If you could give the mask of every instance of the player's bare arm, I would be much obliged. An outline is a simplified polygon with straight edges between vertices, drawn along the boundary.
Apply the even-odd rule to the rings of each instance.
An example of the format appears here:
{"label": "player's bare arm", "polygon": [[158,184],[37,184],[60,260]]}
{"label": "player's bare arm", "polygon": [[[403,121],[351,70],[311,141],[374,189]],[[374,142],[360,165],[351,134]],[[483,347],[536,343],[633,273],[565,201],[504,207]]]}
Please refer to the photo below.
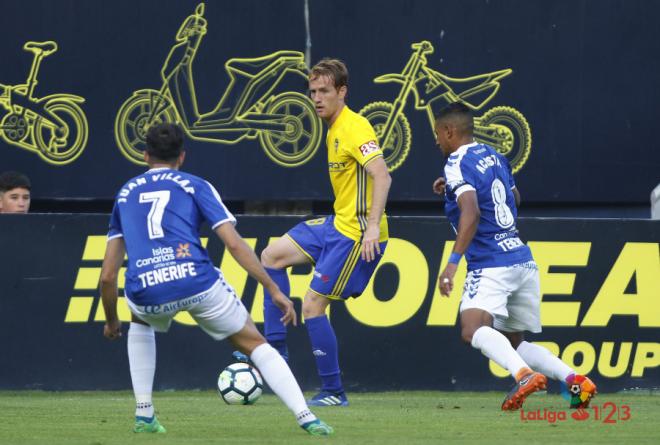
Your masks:
{"label": "player's bare arm", "polygon": [[121,336],[121,322],[118,317],[117,310],[118,286],[118,274],[126,251],[123,237],[121,237],[111,239],[107,242],[105,255],[102,266],[100,281],[100,289],[101,297],[105,313],[106,321],[104,328],[104,336],[109,339],[115,339]]}
{"label": "player's bare arm", "polygon": [[446,178],[441,176],[434,181],[432,188],[434,193],[438,195],[444,195],[446,183]]}
{"label": "player's bare arm", "polygon": [[[456,240],[453,251],[462,256],[465,252],[472,241],[476,233],[480,218],[480,212],[476,192],[472,189],[461,194],[458,198],[458,205],[460,212],[459,222]],[[453,288],[453,279],[457,269],[456,263],[449,262],[439,277],[439,282],[438,284],[441,294],[448,297]]]}
{"label": "player's bare arm", "polygon": [[383,157],[378,157],[369,162],[365,168],[368,174],[373,179],[372,202],[367,222],[367,227],[363,236],[361,256],[363,260],[369,262],[375,259],[377,254],[381,254],[379,242],[380,234],[380,222],[384,212],[388,194],[392,180]]}
{"label": "player's bare arm", "polygon": [[251,277],[257,280],[271,294],[273,301],[280,309],[283,313],[281,320],[285,325],[292,323],[295,327],[297,324],[297,318],[292,301],[283,294],[277,285],[270,277],[264,269],[255,253],[242,238],[231,223],[223,223],[215,229],[217,236],[221,239],[232,256],[248,273]]}

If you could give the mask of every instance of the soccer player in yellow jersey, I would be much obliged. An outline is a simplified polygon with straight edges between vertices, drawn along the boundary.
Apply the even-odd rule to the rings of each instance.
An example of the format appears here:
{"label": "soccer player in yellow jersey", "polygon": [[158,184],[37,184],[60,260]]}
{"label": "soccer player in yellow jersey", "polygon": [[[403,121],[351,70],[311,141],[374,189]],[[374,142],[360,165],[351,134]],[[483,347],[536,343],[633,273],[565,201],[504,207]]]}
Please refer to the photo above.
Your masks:
{"label": "soccer player in yellow jersey", "polygon": [[[386,247],[388,236],[387,222],[384,211],[391,179],[374,131],[366,119],[349,109],[345,103],[348,87],[348,71],[343,62],[335,59],[324,59],[309,71],[309,92],[318,114],[328,125],[327,142],[329,174],[335,198],[333,216],[301,222],[262,252],[261,260],[266,270],[284,293],[289,295],[289,284],[286,268],[293,265],[311,263],[315,266],[314,275],[304,299],[302,310],[322,384],[321,390],[309,403],[314,406],[348,406],[348,401],[341,381],[336,337],[325,312],[330,301],[358,297],[365,289]],[[268,341],[287,358],[286,328],[280,320],[282,313],[265,291],[264,305],[265,331]]]}

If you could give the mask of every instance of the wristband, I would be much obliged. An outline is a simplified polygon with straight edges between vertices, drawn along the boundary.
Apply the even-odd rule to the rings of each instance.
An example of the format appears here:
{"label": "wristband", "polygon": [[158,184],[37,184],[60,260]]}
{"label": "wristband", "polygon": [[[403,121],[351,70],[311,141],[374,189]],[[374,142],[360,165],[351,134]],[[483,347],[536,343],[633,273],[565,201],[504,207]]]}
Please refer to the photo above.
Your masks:
{"label": "wristband", "polygon": [[452,252],[449,258],[449,263],[458,264],[460,261],[462,257],[462,254],[456,252]]}

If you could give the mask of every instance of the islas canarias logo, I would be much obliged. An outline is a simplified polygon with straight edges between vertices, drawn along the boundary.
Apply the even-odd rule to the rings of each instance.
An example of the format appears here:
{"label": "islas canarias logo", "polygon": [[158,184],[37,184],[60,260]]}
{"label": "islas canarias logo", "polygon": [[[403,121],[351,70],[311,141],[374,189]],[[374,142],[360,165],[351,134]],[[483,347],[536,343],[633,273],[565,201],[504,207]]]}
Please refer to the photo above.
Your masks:
{"label": "islas canarias logo", "polygon": [[[407,158],[412,144],[411,128],[404,111],[409,100],[413,95],[415,109],[426,112],[432,129],[434,129],[434,111],[446,104],[454,102],[462,102],[474,111],[481,111],[493,98],[500,89],[500,80],[512,73],[511,68],[463,78],[453,78],[433,69],[428,66],[427,56],[435,52],[432,44],[427,41],[412,44],[412,53],[402,72],[382,75],[374,79],[375,83],[396,83],[401,86],[398,96],[392,103],[383,101],[373,102],[361,109],[359,113],[368,119],[375,130],[387,164],[390,171],[399,168]],[[508,159],[514,173],[518,172],[524,165],[530,155],[532,138],[529,124],[522,113],[509,106],[496,106],[475,117],[474,135],[477,140],[491,146]]]}
{"label": "islas canarias logo", "polygon": [[194,140],[226,145],[234,145],[244,140],[258,139],[267,157],[280,166],[295,167],[306,163],[313,157],[321,143],[322,125],[311,100],[299,91],[286,91],[285,84],[290,79],[307,82],[308,71],[302,52],[281,50],[258,58],[233,58],[226,61],[224,66],[230,82],[215,108],[207,112],[199,112],[192,66],[203,38],[207,31],[207,21],[204,17],[205,5],[200,3],[194,13],[186,18],[176,34],[176,40],[165,61],[161,73],[161,86],[157,89],[141,89],[134,92],[121,106],[115,119],[115,140],[121,152],[129,161],[146,166],[143,157],[147,131],[152,125],[164,122],[179,123],[190,138]]}

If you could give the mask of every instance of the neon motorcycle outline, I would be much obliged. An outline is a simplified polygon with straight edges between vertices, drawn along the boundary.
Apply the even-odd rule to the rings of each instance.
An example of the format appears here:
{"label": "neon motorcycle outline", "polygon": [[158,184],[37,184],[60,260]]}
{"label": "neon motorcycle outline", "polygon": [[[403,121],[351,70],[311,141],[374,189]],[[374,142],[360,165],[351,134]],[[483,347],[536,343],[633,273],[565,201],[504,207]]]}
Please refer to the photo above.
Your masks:
{"label": "neon motorcycle outline", "polygon": [[[415,95],[415,109],[426,111],[433,131],[435,120],[433,111],[439,100],[449,103],[459,101],[475,111],[484,107],[499,91],[501,79],[512,73],[511,68],[464,78],[452,78],[428,67],[426,55],[435,52],[432,44],[426,40],[410,45],[414,51],[402,72],[381,75],[373,79],[375,83],[395,82],[403,85],[398,96],[393,103],[381,101],[369,103],[360,110],[359,114],[367,118],[374,128],[381,144],[389,170],[393,171],[403,164],[409,153],[411,145],[411,130],[404,112],[410,92]],[[514,174],[524,166],[530,154],[532,137],[529,125],[522,113],[510,106],[497,106],[490,109],[480,116],[475,116],[475,139],[493,146],[497,151],[508,158]],[[474,105],[469,99],[478,101]],[[463,86],[461,91],[457,92],[459,86]]]}
{"label": "neon motorcycle outline", "polygon": [[275,163],[284,167],[295,167],[306,163],[313,157],[320,145],[322,132],[322,124],[310,99],[300,92],[288,91],[277,94],[273,93],[284,77],[292,74],[307,79],[308,70],[305,63],[303,53],[296,51],[278,51],[262,57],[246,59],[233,58],[226,61],[224,66],[230,80],[217,106],[209,113],[199,114],[192,72],[192,64],[206,29],[207,22],[204,18],[204,3],[200,3],[193,14],[187,17],[177,32],[176,43],[171,49],[161,71],[162,86],[159,90],[147,89],[137,90],[123,104],[119,110],[115,122],[115,139],[123,155],[133,163],[144,165],[143,152],[146,141],[146,132],[151,125],[162,122],[175,122],[181,124],[186,134],[193,140],[233,145],[245,139],[253,140],[258,138],[265,153]]}
{"label": "neon motorcycle outline", "polygon": [[88,123],[85,114],[79,105],[86,101],[83,97],[66,93],[58,93],[39,98],[34,96],[40,65],[43,59],[59,50],[55,41],[38,42],[30,40],[23,45],[23,50],[34,53],[33,61],[25,84],[9,85],[0,84],[0,104],[8,113],[3,116],[0,122],[0,137],[7,143],[37,153],[45,162],[55,165],[69,164],[79,157],[86,146],[88,135]]}

